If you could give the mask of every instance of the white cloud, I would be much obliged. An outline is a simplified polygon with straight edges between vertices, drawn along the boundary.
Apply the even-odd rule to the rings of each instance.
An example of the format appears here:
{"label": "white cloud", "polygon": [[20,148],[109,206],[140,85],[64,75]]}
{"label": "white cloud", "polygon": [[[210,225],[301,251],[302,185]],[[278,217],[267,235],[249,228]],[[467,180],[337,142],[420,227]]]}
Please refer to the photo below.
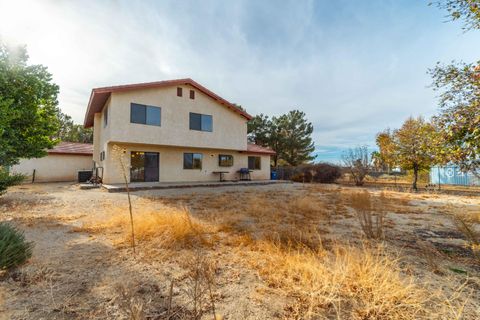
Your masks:
{"label": "white cloud", "polygon": [[0,0],[0,37],[10,42],[26,44],[32,63],[46,64],[60,87],[60,108],[82,123],[91,88],[101,86],[176,78],[191,77],[227,99],[240,104],[253,114],[262,113],[274,115],[296,108],[303,110],[314,124],[316,145],[340,148],[360,144],[373,144],[375,133],[385,128],[398,126],[409,115],[430,115],[436,111],[435,95],[427,86],[430,80],[425,70],[439,60],[448,61],[454,58],[474,60],[480,48],[478,33],[461,34],[460,25],[443,23],[442,12],[421,2],[374,1],[361,4],[348,1],[288,1],[281,4],[276,1],[141,1],[48,1]]}

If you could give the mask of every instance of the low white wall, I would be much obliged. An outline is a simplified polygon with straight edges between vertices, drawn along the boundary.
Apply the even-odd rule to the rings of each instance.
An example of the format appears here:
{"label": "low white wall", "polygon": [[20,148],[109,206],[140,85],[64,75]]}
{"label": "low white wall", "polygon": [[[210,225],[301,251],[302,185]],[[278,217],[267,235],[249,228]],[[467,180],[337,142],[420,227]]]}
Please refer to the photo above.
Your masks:
{"label": "low white wall", "polygon": [[80,155],[67,155],[51,154],[42,158],[22,159],[19,164],[12,167],[10,171],[26,175],[31,182],[33,172],[35,168],[35,182],[49,182],[72,181],[77,181],[78,177],[78,170],[91,170],[93,166],[92,156]]}

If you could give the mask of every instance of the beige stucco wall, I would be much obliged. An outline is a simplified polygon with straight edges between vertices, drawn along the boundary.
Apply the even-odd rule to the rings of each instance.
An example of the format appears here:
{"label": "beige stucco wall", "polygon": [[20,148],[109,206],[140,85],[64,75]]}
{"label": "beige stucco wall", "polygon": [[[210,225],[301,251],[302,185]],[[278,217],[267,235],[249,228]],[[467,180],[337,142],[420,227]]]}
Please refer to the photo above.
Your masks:
{"label": "beige stucco wall", "polygon": [[42,158],[22,159],[19,164],[12,167],[11,170],[13,172],[25,174],[31,182],[33,171],[35,168],[35,181],[38,182],[77,181],[78,176],[77,172],[80,170],[91,170],[93,165],[92,158],[91,156],[77,155],[57,155],[51,154]]}
{"label": "beige stucco wall", "polygon": [[[201,92],[188,85],[183,85],[183,97],[177,97],[177,86],[162,88],[154,88],[112,93],[110,99],[106,105],[109,109],[109,122],[106,128],[103,128],[103,120],[99,117],[95,117],[95,122],[101,122],[94,128],[101,127],[99,143],[111,141],[130,143],[139,143],[170,146],[184,146],[188,147],[226,149],[235,150],[247,150],[247,119],[232,111]],[[161,107],[161,126],[156,126],[130,123],[130,106],[131,102]],[[198,131],[189,129],[189,112],[212,115],[213,123],[213,132]],[[195,92],[195,99],[189,99],[189,92],[192,88]]]}
{"label": "beige stucco wall", "polygon": [[[218,181],[219,177],[218,174],[213,174],[212,171],[227,171],[230,172],[224,176],[227,180],[238,179],[238,175],[237,170],[248,167],[248,154],[237,152],[239,151],[228,151],[217,149],[195,148],[186,148],[162,146],[122,144],[116,143],[126,150],[125,162],[129,167],[130,161],[130,151],[159,152],[159,178],[160,182],[197,181]],[[104,183],[123,183],[123,178],[118,161],[118,157],[112,156],[112,150],[113,144],[109,144],[107,152],[108,155],[106,160],[105,167],[109,169],[104,172]],[[261,170],[254,170],[251,174],[252,180],[265,180],[270,179],[270,156],[266,155],[261,155]],[[183,154],[186,153],[203,153],[202,169],[183,169]],[[218,164],[218,154],[231,154],[234,158],[234,163],[232,167],[220,167]],[[127,175],[129,180],[129,168],[127,168]]]}

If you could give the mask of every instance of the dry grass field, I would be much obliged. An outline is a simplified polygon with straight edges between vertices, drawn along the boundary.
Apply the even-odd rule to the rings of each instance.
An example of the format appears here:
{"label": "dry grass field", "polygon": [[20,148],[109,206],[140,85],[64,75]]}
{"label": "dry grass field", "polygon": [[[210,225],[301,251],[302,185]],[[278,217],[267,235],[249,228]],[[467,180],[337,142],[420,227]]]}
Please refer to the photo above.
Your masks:
{"label": "dry grass field", "polygon": [[333,185],[312,185],[292,184],[250,187],[202,188],[135,192],[133,198],[136,250],[135,256],[131,247],[131,235],[126,194],[93,190],[83,191],[70,184],[19,185],[0,198],[1,220],[9,220],[23,230],[28,239],[35,242],[34,256],[25,266],[2,276],[0,291],[0,318],[11,319],[478,319],[480,315],[480,245],[479,241],[480,205],[478,196],[466,196],[400,192]]}

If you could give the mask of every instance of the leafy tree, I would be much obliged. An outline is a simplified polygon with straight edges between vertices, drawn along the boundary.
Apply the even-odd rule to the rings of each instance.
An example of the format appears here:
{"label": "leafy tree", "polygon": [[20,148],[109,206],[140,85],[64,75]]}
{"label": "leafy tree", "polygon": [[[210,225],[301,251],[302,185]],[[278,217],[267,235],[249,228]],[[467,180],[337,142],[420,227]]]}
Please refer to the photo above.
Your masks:
{"label": "leafy tree", "polygon": [[440,1],[436,1],[434,2],[438,7],[447,11],[449,16],[453,21],[458,20],[463,20],[465,30],[480,29],[480,0],[442,0]]}
{"label": "leafy tree", "polygon": [[286,114],[278,117],[272,117],[271,119],[267,116],[262,114],[255,116],[248,124],[248,140],[259,145],[270,147],[278,153],[273,158],[275,167],[279,162],[284,162],[290,165],[295,166],[315,158],[310,155],[314,150],[314,144],[311,137],[313,130],[313,125],[306,120],[305,113],[298,110],[293,110]]}
{"label": "leafy tree", "polygon": [[422,117],[414,118],[410,117],[404,123],[400,129],[394,130],[390,137],[393,146],[390,150],[389,157],[395,160],[394,164],[405,170],[412,170],[414,178],[412,185],[413,189],[417,190],[418,173],[423,170],[427,170],[433,165],[437,164],[442,161],[442,157],[439,156],[443,143],[441,135],[438,129],[432,123],[425,121]]}
{"label": "leafy tree", "polygon": [[56,134],[59,124],[56,117],[58,86],[52,82],[52,78],[46,67],[39,65],[27,65],[28,56],[25,47],[10,48],[0,42],[0,109],[1,113],[0,122],[0,167],[6,167],[18,163],[20,158],[27,158],[40,157],[46,155],[46,149],[53,147],[57,141],[52,137]]}
{"label": "leafy tree", "polygon": [[[440,92],[440,102],[441,114],[433,119],[442,130],[445,144],[442,157],[444,162],[449,160],[460,165],[463,171],[469,171],[480,176],[480,61],[469,64],[454,61],[448,65],[437,64],[435,68],[428,70],[433,79],[433,89]],[[452,20],[463,20],[465,30],[480,29],[480,0],[444,0],[435,2],[437,6],[447,11]]]}
{"label": "leafy tree", "polygon": [[93,143],[93,128],[84,128],[83,125],[77,124],[74,123],[70,116],[59,111],[58,110],[57,116],[60,126],[56,138],[62,141],[74,142],[87,143]]}
{"label": "leafy tree", "polygon": [[389,172],[391,170],[394,164],[395,160],[393,157],[393,151],[394,147],[391,133],[389,128],[382,132],[378,133],[376,137],[376,143],[379,149],[379,151],[375,153],[373,159],[378,161],[382,168],[386,168]]}
{"label": "leafy tree", "polygon": [[438,65],[430,71],[433,78],[433,83],[434,89],[441,92],[440,97],[440,102],[441,114],[434,118],[436,122],[442,130],[444,136],[445,146],[445,158],[460,165],[460,168],[464,171],[470,171],[478,175],[480,167],[480,61],[475,64],[456,63],[446,66]]}
{"label": "leafy tree", "polygon": [[367,146],[357,146],[359,147],[347,149],[342,155],[342,160],[345,167],[349,170],[350,174],[354,181],[356,186],[362,186],[364,183],[364,179],[371,169],[369,155]]}

